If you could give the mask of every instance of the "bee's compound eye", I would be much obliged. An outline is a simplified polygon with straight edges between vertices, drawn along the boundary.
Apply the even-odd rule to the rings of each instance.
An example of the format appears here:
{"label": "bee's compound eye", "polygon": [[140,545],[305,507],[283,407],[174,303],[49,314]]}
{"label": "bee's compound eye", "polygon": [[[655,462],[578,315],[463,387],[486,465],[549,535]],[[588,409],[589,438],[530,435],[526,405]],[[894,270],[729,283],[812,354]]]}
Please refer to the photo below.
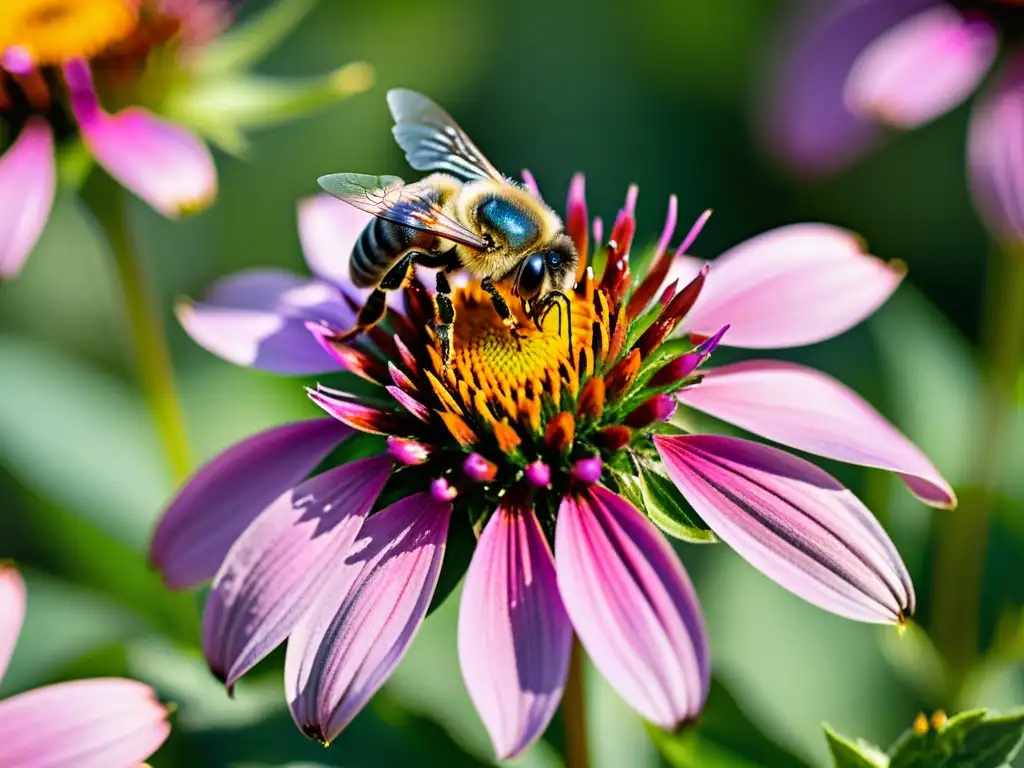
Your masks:
{"label": "bee's compound eye", "polygon": [[526,299],[531,299],[536,296],[542,287],[545,270],[545,257],[541,254],[534,254],[526,259],[522,264],[516,283],[516,292],[519,297]]}

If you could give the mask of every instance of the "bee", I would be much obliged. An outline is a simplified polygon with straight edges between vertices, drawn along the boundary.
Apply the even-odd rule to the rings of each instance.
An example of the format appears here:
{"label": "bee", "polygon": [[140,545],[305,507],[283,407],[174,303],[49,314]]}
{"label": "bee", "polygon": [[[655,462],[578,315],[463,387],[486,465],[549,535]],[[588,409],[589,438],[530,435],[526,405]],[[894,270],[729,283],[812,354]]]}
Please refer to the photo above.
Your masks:
{"label": "bee", "polygon": [[518,339],[518,322],[496,284],[507,284],[528,318],[540,329],[548,313],[557,307],[560,335],[564,308],[567,320],[569,345],[572,350],[571,304],[567,295],[574,281],[579,256],[558,215],[534,194],[496,170],[447,112],[419,93],[404,89],[389,90],[386,98],[395,123],[392,133],[413,169],[434,172],[415,183],[405,183],[399,177],[345,173],[323,176],[318,180],[321,187],[334,196],[375,217],[360,235],[350,257],[350,277],[356,286],[374,288],[359,312],[354,327],[337,337],[341,342],[373,328],[386,314],[386,293],[402,289],[412,277],[414,265],[437,268],[435,296],[436,330],[446,366],[450,361],[455,312],[448,275],[460,269],[479,279],[503,322]]}

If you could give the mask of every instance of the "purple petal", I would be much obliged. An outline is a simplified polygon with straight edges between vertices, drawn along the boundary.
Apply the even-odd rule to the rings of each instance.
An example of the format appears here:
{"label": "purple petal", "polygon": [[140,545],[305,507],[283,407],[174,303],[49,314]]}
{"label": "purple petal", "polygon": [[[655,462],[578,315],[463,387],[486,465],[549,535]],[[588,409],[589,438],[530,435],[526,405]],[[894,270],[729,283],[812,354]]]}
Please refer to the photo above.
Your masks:
{"label": "purple petal", "polygon": [[558,590],[553,556],[533,510],[502,506],[497,509],[481,535],[468,570],[460,605],[458,645],[461,668],[468,692],[491,737],[498,760],[506,760],[525,751],[544,732],[560,702],[567,677],[573,633]]}
{"label": "purple petal", "polygon": [[941,5],[926,10],[896,25],[874,40],[857,58],[846,84],[846,104],[858,115],[904,129],[915,128],[945,113],[965,100],[975,89],[993,62],[998,48],[997,32],[988,22],[979,18],[967,19],[952,7]]}
{"label": "purple petal", "polygon": [[303,199],[299,202],[297,211],[299,236],[307,264],[315,275],[341,288],[355,298],[365,299],[371,289],[357,289],[352,283],[349,271],[349,258],[356,243],[366,226],[374,217],[326,193],[322,193]]}
{"label": "purple petal", "polygon": [[2,679],[14,650],[24,620],[26,601],[26,593],[24,581],[15,567],[7,562],[0,561],[0,681]]}
{"label": "purple petal", "polygon": [[823,224],[796,224],[773,230],[741,243],[713,261],[705,285],[692,310],[683,321],[685,331],[710,337],[725,325],[731,326],[722,345],[758,349],[800,346],[815,343],[838,335],[862,321],[880,307],[898,287],[906,272],[900,263],[889,264],[864,252],[862,242],[849,231]]}
{"label": "purple petal", "polygon": [[892,27],[921,10],[938,4],[938,0],[836,0],[832,2],[811,2],[773,48],[781,64],[773,75],[775,84],[763,108],[768,144],[786,161],[810,172],[829,173],[849,165],[883,135],[878,126],[852,113],[844,101],[844,88],[855,62],[869,44]]}
{"label": "purple petal", "polygon": [[288,643],[285,673],[286,692],[295,722],[306,735],[326,742],[334,738],[381,687],[405,653],[421,623],[432,598],[440,571],[452,505],[434,500],[425,492],[401,500],[369,518],[359,535],[359,540],[343,566],[336,568],[318,600],[297,625]]}
{"label": "purple petal", "polygon": [[976,105],[970,127],[968,153],[972,195],[976,206],[993,234],[1002,241],[1014,244],[1024,243],[1024,154],[1021,150],[1021,137],[1024,133],[1024,53],[1018,53],[1008,64],[1004,72]]}
{"label": "purple petal", "polygon": [[267,507],[233,544],[215,579],[204,610],[203,648],[211,670],[229,686],[285,639],[322,589],[330,573],[339,570],[364,521],[386,481],[391,468],[391,458],[382,455],[345,464],[313,478],[285,493]]}
{"label": "purple petal", "polygon": [[866,401],[836,380],[818,371],[795,364],[775,361],[749,361],[707,370],[701,383],[678,394],[681,402],[758,435],[797,449],[841,461],[884,469],[897,473],[915,495],[929,505],[947,508],[956,507],[956,494],[924,454]]}
{"label": "purple petal", "polygon": [[287,272],[270,269],[255,269],[234,274],[215,283],[205,302],[185,302],[176,308],[179,321],[194,340],[209,351],[235,364],[254,367],[288,375],[304,375],[337,371],[340,364],[323,349],[305,323],[325,321],[334,327],[345,329],[353,324],[355,316],[335,286],[316,280],[307,280]]}
{"label": "purple petal", "polygon": [[150,560],[160,571],[166,584],[173,589],[190,588],[214,577],[233,543],[262,511],[281,495],[298,484],[324,460],[330,452],[354,431],[330,418],[288,424],[262,432],[233,445],[197,471],[178,492],[159,521],[150,546]]}
{"label": "purple petal", "polygon": [[711,435],[655,436],[655,443],[671,479],[710,528],[750,563],[786,589],[825,610],[859,621],[882,623],[902,622],[916,607],[913,586],[901,558],[884,530],[859,500],[833,478],[810,463],[782,451],[745,440]]}
{"label": "purple petal", "polygon": [[153,689],[134,681],[110,678],[75,681],[48,686],[15,696],[0,703],[0,765],[22,768],[127,768],[139,765],[155,752],[166,739],[170,730],[166,709],[157,699]]}
{"label": "purple petal", "polygon": [[0,278],[9,278],[17,275],[42,233],[52,206],[56,184],[53,132],[48,123],[42,118],[34,117],[27,122],[17,139],[0,158]]}
{"label": "purple petal", "polygon": [[590,658],[615,689],[639,713],[658,726],[671,729],[696,716],[706,700],[710,679],[708,648],[701,610],[687,574],[668,543],[648,520],[622,498],[598,485],[582,493],[564,498],[558,514],[556,537],[556,563],[559,588],[572,624]]}
{"label": "purple petal", "polygon": [[79,59],[65,65],[64,70],[71,96],[71,108],[85,144],[101,166],[120,183],[165,216],[173,217],[205,208],[215,199],[217,191],[216,168],[208,148],[193,132],[160,118],[140,107],[130,107],[114,115],[105,112],[99,105],[87,64]]}

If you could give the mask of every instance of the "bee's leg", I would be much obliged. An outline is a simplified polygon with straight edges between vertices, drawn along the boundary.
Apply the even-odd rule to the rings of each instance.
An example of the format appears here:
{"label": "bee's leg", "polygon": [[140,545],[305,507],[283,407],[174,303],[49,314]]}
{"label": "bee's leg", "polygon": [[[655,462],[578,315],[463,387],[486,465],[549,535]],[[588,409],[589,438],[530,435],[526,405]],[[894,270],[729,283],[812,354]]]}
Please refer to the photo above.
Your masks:
{"label": "bee's leg", "polygon": [[559,337],[562,333],[562,311],[564,307],[567,319],[568,342],[570,355],[573,349],[571,306],[571,300],[563,293],[559,291],[552,291],[544,296],[537,305],[535,316],[539,329],[544,319],[552,309],[558,309],[558,329]]}
{"label": "bee's leg", "polygon": [[388,292],[400,289],[405,283],[407,278],[411,271],[416,259],[416,253],[407,253],[398,260],[388,271],[377,286],[370,294],[358,313],[355,325],[350,329],[333,337],[338,341],[347,341],[373,328],[385,317],[387,309],[386,296]]}
{"label": "bee's leg", "polygon": [[495,309],[502,321],[510,330],[513,336],[518,338],[517,330],[519,325],[508,304],[494,285],[491,277],[486,277],[481,280],[481,288],[488,293]]}
{"label": "bee's leg", "polygon": [[445,366],[449,365],[452,357],[451,340],[452,328],[455,317],[455,309],[450,297],[451,287],[444,271],[438,271],[436,277],[435,307],[437,320],[436,325],[436,331],[441,344],[442,358]]}

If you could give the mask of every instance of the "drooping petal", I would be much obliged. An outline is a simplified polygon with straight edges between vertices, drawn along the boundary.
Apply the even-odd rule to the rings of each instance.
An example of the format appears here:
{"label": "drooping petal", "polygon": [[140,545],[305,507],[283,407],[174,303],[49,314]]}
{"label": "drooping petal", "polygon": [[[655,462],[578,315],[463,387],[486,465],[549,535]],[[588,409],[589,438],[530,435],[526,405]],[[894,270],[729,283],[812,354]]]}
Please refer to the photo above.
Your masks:
{"label": "drooping petal", "polygon": [[857,57],[845,86],[845,103],[855,114],[903,129],[912,129],[941,115],[959,104],[972,93],[993,62],[998,49],[996,32],[989,22],[978,17],[966,18],[952,7],[943,4],[928,9],[895,25],[876,39]]}
{"label": "drooping petal", "polygon": [[892,27],[922,10],[939,4],[937,0],[837,0],[826,3],[805,3],[806,9],[774,45],[775,59],[780,62],[763,106],[764,126],[768,146],[786,162],[810,173],[830,173],[847,166],[876,143],[883,133],[877,125],[851,112],[844,100],[844,87],[855,62],[869,44]]}
{"label": "drooping petal", "polygon": [[24,582],[16,568],[8,562],[0,561],[0,679],[2,679],[14,650],[23,622],[26,604],[26,592]]}
{"label": "drooping petal", "polygon": [[906,273],[901,263],[887,263],[864,252],[862,242],[851,232],[824,224],[797,224],[769,231],[734,247],[712,262],[703,290],[682,325],[687,332],[710,336],[727,324],[731,327],[721,343],[727,346],[758,349],[791,347],[815,343],[843,333],[873,313],[896,290]]}
{"label": "drooping petal", "polygon": [[321,193],[303,199],[297,204],[298,228],[303,253],[312,272],[322,279],[330,282],[359,299],[364,299],[370,290],[357,288],[352,283],[349,271],[349,257],[360,235],[374,217],[326,193]]}
{"label": "drooping petal", "polygon": [[624,499],[600,486],[592,486],[587,491],[564,498],[558,514],[555,545],[558,586],[574,628],[592,661],[623,698],[644,717],[659,726],[670,729],[696,716],[705,702],[710,681],[708,646],[700,607],[687,574],[675,554],[653,525]]}
{"label": "drooping petal", "polygon": [[0,158],[0,278],[9,278],[17,275],[42,233],[52,206],[56,185],[53,131],[43,118],[34,117],[29,120],[15,141]]}
{"label": "drooping petal", "polygon": [[277,498],[300,483],[332,450],[353,432],[335,419],[317,419],[272,428],[233,445],[197,471],[179,491],[159,521],[150,546],[150,560],[160,571],[166,584],[173,589],[191,588],[214,577],[232,545],[255,518]]}
{"label": "drooping petal", "polygon": [[217,176],[213,159],[206,145],[193,132],[163,119],[140,107],[130,107],[112,116],[103,110],[96,95],[87,62],[74,60],[65,65],[64,72],[70,93],[70,105],[84,142],[99,164],[120,183],[165,216],[174,217],[206,208],[217,195]]}
{"label": "drooping petal", "polygon": [[800,450],[841,461],[889,470],[898,474],[916,496],[931,506],[951,508],[956,506],[956,495],[949,484],[921,451],[859,395],[826,374],[800,365],[776,361],[748,361],[707,370],[701,383],[680,392],[677,397],[683,403],[761,436]]}
{"label": "drooping petal", "polygon": [[139,765],[158,749],[170,732],[166,709],[158,700],[150,687],[131,680],[110,678],[75,681],[48,686],[15,696],[0,703],[0,765],[22,768],[126,768]]}
{"label": "drooping petal", "polygon": [[177,315],[184,328],[195,341],[209,351],[233,363],[290,375],[304,375],[337,371],[340,366],[323,348],[305,324],[325,321],[334,327],[345,329],[353,324],[355,316],[334,286],[317,280],[307,280],[287,272],[271,269],[253,269],[231,275],[215,283],[205,301],[181,303],[177,308]]}
{"label": "drooping petal", "polygon": [[712,435],[655,436],[655,443],[671,479],[710,528],[750,563],[786,589],[825,610],[856,620],[877,623],[901,622],[916,607],[913,586],[901,558],[884,530],[859,500],[832,477],[810,463],[782,451],[746,440]]}
{"label": "drooping petal", "polygon": [[533,510],[501,505],[482,532],[468,570],[460,604],[458,646],[463,677],[472,700],[490,734],[499,761],[518,755],[543,734],[560,701],[567,677],[573,633],[558,590],[553,556]]}
{"label": "drooping petal", "polygon": [[440,570],[451,511],[450,503],[436,501],[426,492],[407,497],[368,518],[345,564],[336,568],[315,604],[298,624],[289,639],[285,671],[286,693],[294,720],[306,735],[325,742],[333,739],[381,687],[405,653],[421,623],[432,598]]}
{"label": "drooping petal", "polygon": [[382,455],[345,464],[315,477],[285,493],[264,510],[231,547],[213,583],[204,611],[203,649],[212,671],[229,686],[284,640],[321,591],[329,574],[342,568],[345,557],[386,480],[391,469],[391,458]]}
{"label": "drooping petal", "polygon": [[993,234],[1003,242],[1016,245],[1024,242],[1024,156],[1020,140],[1024,132],[1024,53],[1018,53],[1009,63],[997,81],[976,104],[969,131],[968,156],[972,196],[975,204]]}

